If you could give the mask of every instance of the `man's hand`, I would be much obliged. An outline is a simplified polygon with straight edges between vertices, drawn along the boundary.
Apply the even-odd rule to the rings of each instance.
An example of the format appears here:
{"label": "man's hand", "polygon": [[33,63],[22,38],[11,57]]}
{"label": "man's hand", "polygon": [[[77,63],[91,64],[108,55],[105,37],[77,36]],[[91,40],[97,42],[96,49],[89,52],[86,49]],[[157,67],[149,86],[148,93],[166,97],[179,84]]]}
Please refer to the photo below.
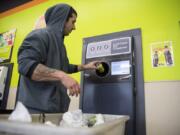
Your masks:
{"label": "man's hand", "polygon": [[77,81],[65,73],[61,73],[60,77],[61,75],[61,79],[60,80],[63,85],[68,89],[69,89],[69,94],[72,96],[76,95],[76,97],[79,95],[80,91],[80,86]]}
{"label": "man's hand", "polygon": [[97,65],[98,65],[102,62],[98,61],[93,61],[84,65],[79,65],[78,68],[79,71],[88,70],[90,70],[97,69]]}

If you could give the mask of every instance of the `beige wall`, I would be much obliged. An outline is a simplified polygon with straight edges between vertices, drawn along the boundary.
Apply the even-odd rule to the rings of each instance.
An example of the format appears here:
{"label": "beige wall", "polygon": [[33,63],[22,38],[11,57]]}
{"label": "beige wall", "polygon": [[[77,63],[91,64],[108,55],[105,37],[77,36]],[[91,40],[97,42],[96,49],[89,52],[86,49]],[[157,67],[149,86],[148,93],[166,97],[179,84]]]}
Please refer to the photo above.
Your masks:
{"label": "beige wall", "polygon": [[146,119],[147,135],[180,135],[180,81],[174,81],[172,82],[161,82],[145,83],[145,101],[146,107],[145,105],[146,111]]}
{"label": "beige wall", "polygon": [[69,111],[73,111],[79,109],[79,97],[70,97],[71,99],[70,108],[69,106]]}
{"label": "beige wall", "polygon": [[7,105],[6,109],[11,110],[12,108],[13,110],[15,105],[16,99],[17,88],[10,88],[8,98]]}

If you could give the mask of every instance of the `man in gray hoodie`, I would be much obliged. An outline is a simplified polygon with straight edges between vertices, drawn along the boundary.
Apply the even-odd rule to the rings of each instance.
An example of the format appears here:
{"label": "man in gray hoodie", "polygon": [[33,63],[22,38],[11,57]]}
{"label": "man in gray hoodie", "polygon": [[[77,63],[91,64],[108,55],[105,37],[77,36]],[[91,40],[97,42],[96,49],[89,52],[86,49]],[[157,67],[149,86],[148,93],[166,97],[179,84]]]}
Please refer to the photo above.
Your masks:
{"label": "man in gray hoodie", "polygon": [[74,95],[78,96],[80,92],[80,87],[77,81],[68,75],[68,73],[74,73],[79,71],[92,69],[92,70],[97,68],[95,65],[99,63],[95,61],[84,65],[76,65],[70,64],[66,53],[66,49],[64,43],[64,37],[69,35],[73,29],[75,31],[75,25],[77,14],[75,10],[70,6],[66,4],[57,4],[47,10],[45,14],[46,28],[38,29],[33,31],[27,35],[19,49],[18,54],[18,67],[20,75],[19,87],[18,92],[18,101],[21,101],[28,109],[32,113],[63,113],[67,111],[69,106],[70,101],[69,97],[67,93],[67,88],[70,91],[70,95]]}

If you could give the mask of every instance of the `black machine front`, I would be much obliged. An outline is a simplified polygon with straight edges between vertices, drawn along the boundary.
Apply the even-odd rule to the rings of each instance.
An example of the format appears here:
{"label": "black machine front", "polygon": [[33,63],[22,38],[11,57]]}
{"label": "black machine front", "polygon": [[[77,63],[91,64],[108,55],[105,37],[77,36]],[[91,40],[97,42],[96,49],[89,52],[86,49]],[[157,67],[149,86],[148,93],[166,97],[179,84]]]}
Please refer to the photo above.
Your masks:
{"label": "black machine front", "polygon": [[[138,47],[136,47],[138,42],[141,43],[140,29],[134,30],[103,35],[84,39],[83,54],[83,64],[88,63],[92,61],[100,61],[102,62],[100,66],[97,70],[91,71],[93,70],[83,72],[81,76],[81,87],[82,89],[80,103],[80,107],[84,113],[90,113],[114,114],[123,115],[129,115],[130,119],[126,126],[126,135],[145,135],[145,126],[144,105],[142,101],[144,102],[144,96],[143,81],[142,74],[137,75],[142,72],[142,68],[137,67],[137,64],[140,64],[136,59],[141,56],[136,55]],[[141,105],[137,106],[140,101]],[[142,67],[142,57],[141,60],[141,64]],[[140,80],[135,80],[139,78]]]}

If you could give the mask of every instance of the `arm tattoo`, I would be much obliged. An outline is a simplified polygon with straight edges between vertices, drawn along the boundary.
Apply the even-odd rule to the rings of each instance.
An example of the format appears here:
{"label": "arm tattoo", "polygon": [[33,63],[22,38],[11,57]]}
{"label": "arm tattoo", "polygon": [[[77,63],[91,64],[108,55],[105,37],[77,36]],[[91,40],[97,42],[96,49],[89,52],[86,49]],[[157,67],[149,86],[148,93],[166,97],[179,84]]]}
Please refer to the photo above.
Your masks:
{"label": "arm tattoo", "polygon": [[36,69],[36,73],[37,72],[44,74],[49,74],[55,72],[56,70],[45,66],[41,64],[39,64]]}
{"label": "arm tattoo", "polygon": [[51,74],[56,72],[58,70],[54,69],[53,69],[41,64],[38,64],[34,71],[32,75],[32,79],[38,81],[46,81],[53,80],[57,80],[54,76],[53,78]]}

